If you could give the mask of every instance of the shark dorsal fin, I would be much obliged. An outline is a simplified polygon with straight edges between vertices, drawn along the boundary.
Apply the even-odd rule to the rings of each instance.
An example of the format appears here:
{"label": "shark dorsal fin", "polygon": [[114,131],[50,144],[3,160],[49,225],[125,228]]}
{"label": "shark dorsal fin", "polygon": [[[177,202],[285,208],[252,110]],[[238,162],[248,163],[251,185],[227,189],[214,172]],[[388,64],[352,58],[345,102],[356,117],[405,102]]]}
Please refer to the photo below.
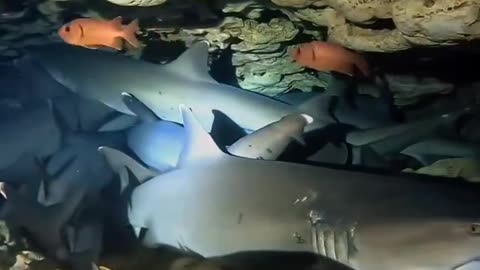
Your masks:
{"label": "shark dorsal fin", "polygon": [[210,135],[201,125],[200,123],[193,114],[191,110],[185,107],[182,103],[179,108],[182,118],[186,136],[184,145],[178,161],[177,168],[181,168],[190,163],[194,163],[200,161],[202,161],[220,156],[224,154],[219,148]]}
{"label": "shark dorsal fin", "polygon": [[208,51],[209,43],[206,41],[201,41],[194,44],[189,48],[175,60],[163,66],[168,69],[180,74],[193,80],[214,83],[219,83],[213,79],[209,73],[208,58],[209,54]]}
{"label": "shark dorsal fin", "polygon": [[104,155],[104,156],[114,172],[121,173],[123,167],[128,168],[133,174],[138,179],[139,183],[142,183],[158,175],[158,174],[148,169],[132,158],[124,153],[118,150],[106,146],[102,146],[97,149]]}

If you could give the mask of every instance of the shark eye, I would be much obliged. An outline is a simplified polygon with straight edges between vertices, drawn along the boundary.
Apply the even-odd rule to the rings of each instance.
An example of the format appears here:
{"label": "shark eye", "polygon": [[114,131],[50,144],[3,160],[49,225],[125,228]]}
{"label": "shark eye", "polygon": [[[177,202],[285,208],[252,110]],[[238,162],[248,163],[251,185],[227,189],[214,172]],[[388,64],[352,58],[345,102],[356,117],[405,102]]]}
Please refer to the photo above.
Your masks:
{"label": "shark eye", "polygon": [[66,26],[65,30],[66,32],[70,32],[70,27],[68,26]]}

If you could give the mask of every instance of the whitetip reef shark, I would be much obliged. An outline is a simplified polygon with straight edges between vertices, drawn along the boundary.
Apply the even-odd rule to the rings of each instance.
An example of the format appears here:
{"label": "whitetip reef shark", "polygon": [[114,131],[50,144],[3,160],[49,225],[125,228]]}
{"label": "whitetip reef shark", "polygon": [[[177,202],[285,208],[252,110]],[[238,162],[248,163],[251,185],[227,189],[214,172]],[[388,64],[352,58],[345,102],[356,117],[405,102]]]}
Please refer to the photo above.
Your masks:
{"label": "whitetip reef shark", "polygon": [[[311,117],[314,121],[305,128],[305,132],[316,131],[342,120],[337,120],[330,113],[331,98],[320,94],[296,106],[270,97],[217,82],[209,75],[208,58],[208,42],[201,41],[194,44],[175,60],[165,66],[131,58],[111,52],[87,49],[60,43],[36,46],[25,49],[25,57],[13,63],[20,66],[31,61],[44,69],[55,79],[74,92],[82,96],[99,101],[120,112],[130,115],[136,115],[123,101],[122,93],[128,92],[153,111],[155,115],[163,120],[182,124],[182,119],[177,112],[178,104],[185,104],[194,110],[201,124],[208,132],[212,131],[214,116],[211,112],[216,111],[224,114],[241,127],[250,132],[266,126],[288,115],[302,114]],[[359,132],[348,134],[346,142],[355,146],[362,146],[383,140],[382,147],[392,144],[392,138],[396,140],[401,139],[399,143],[393,143],[398,151],[418,141],[426,133],[430,134],[436,131],[429,125],[417,132],[408,122],[401,127],[388,128],[387,132],[368,128],[366,133]],[[354,118],[359,113],[346,111]],[[339,85],[349,84],[340,80]]]}
{"label": "whitetip reef shark", "polygon": [[186,133],[186,140],[176,169],[160,175],[150,171],[122,152],[106,147],[99,148],[115,171],[129,170],[141,184],[133,189],[130,198],[129,221],[140,236],[142,229],[146,229],[143,240],[146,246],[164,244],[176,247],[186,247],[204,256],[219,256],[246,250],[308,251],[321,254],[359,270],[436,269],[451,270],[474,263],[480,254],[480,238],[478,234],[480,214],[479,185],[459,180],[454,181],[429,177],[420,177],[408,174],[392,175],[376,174],[286,162],[260,160],[237,157],[222,152],[191,111],[181,104],[180,109]]}
{"label": "whitetip reef shark", "polygon": [[195,110],[204,128],[210,131],[213,121],[212,110],[218,110],[224,113],[240,126],[248,130],[257,130],[285,116],[293,114],[306,114],[314,118],[315,124],[310,125],[311,128],[320,127],[336,121],[328,115],[328,105],[318,103],[328,101],[321,98],[313,98],[299,106],[293,106],[289,104],[260,94],[219,83],[210,76],[208,64],[208,42],[202,41],[196,43],[174,61],[164,65],[160,65],[105,51],[91,50],[63,44],[54,44],[32,47],[26,50],[26,55],[45,69],[58,81],[77,94],[97,100],[125,114],[135,115],[122,101],[122,92],[127,91],[137,98],[148,107],[159,117],[164,120],[181,123],[182,119],[177,112],[177,108],[180,103],[186,104]]}
{"label": "whitetip reef shark", "polygon": [[[247,158],[276,160],[293,141],[305,146],[303,135],[305,127],[314,120],[307,115],[301,114],[286,116],[260,129],[247,134],[239,126],[226,116],[218,112],[214,116],[215,120],[212,129],[212,134],[217,134],[215,141],[219,147],[223,147],[230,154]],[[127,107],[142,119],[142,123],[131,128],[127,133],[128,142],[129,146],[138,157],[150,167],[160,172],[164,172],[175,167],[178,161],[185,139],[184,128],[176,123],[161,120],[147,107],[131,94],[122,92],[123,100]],[[231,129],[237,130],[236,134],[228,134]],[[160,154],[157,149],[164,149]]]}

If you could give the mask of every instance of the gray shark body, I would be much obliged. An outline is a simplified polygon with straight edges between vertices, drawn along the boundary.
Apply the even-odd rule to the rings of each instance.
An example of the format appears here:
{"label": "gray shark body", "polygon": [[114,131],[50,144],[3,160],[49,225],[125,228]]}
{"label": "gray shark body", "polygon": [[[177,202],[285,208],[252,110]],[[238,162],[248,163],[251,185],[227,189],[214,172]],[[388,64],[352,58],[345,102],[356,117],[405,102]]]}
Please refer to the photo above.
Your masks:
{"label": "gray shark body", "polygon": [[0,169],[4,169],[15,163],[15,161],[20,160],[22,157],[34,155],[44,158],[54,153],[60,147],[61,141],[61,131],[56,124],[51,107],[48,102],[43,102],[29,108],[9,111],[9,119],[4,119],[0,125],[2,129],[2,133],[0,137],[0,144],[3,150],[0,156]]}
{"label": "gray shark body", "polygon": [[245,250],[313,251],[322,254],[360,270],[411,269],[452,269],[471,262],[480,255],[480,238],[475,235],[476,223],[480,217],[480,204],[477,199],[480,186],[470,183],[449,181],[442,179],[419,179],[410,175],[395,176],[366,173],[275,161],[265,161],[235,157],[221,152],[210,137],[188,109],[181,107],[187,138],[177,169],[148,179],[149,174],[131,159],[111,148],[99,148],[118,171],[121,162],[134,173],[142,184],[133,189],[129,211],[129,221],[138,231],[146,227],[145,244],[150,245],[164,244],[191,249],[205,256],[217,256]]}
{"label": "gray shark body", "polygon": [[78,94],[98,100],[119,111],[128,114],[134,114],[122,101],[122,92],[129,92],[151,109],[160,119],[181,123],[182,119],[178,115],[177,106],[182,103],[195,110],[204,127],[210,131],[213,120],[212,110],[221,111],[242,127],[249,130],[256,130],[290,114],[305,113],[312,116],[320,126],[333,121],[330,117],[319,112],[326,111],[328,107],[311,100],[307,104],[297,107],[272,98],[219,83],[208,74],[208,43],[200,42],[195,44],[182,55],[171,63],[164,65],[158,65],[108,52],[91,50],[63,44],[55,44],[30,48],[27,54],[35,61],[41,65],[56,79]]}

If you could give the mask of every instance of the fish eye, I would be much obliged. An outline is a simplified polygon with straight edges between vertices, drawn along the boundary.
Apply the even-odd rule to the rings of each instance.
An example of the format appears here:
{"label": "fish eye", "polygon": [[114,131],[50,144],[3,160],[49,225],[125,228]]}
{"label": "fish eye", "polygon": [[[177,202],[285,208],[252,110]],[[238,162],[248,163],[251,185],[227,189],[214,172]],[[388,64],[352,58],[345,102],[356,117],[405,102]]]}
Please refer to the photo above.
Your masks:
{"label": "fish eye", "polygon": [[66,26],[65,30],[66,32],[70,32],[70,27],[68,26]]}

